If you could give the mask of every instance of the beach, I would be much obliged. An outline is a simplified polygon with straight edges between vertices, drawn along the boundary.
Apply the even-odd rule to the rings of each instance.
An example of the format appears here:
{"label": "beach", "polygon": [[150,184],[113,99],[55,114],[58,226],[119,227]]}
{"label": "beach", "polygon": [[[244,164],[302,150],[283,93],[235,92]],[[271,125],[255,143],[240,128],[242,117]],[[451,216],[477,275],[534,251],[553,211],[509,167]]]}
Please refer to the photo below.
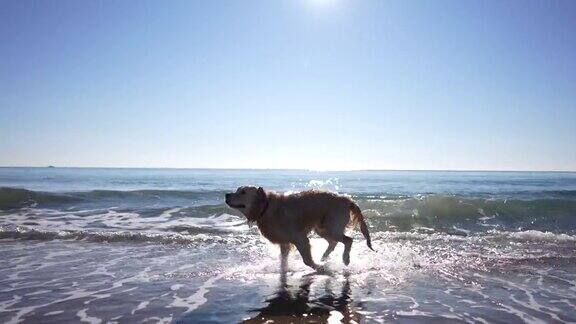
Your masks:
{"label": "beach", "polygon": [[[296,170],[125,169],[57,168],[0,168],[0,322],[40,322],[44,323],[83,322],[153,323],[162,322],[193,323],[261,323],[268,320],[304,322],[402,322],[419,323],[450,322],[576,322],[576,173],[560,172],[361,171],[327,172]],[[261,237],[256,227],[246,223],[244,216],[224,205],[224,194],[242,185],[255,185],[283,193],[314,189],[327,190],[350,196],[360,207],[368,223],[375,251],[370,251],[358,229],[349,229],[354,240],[349,267],[341,263],[343,246],[339,245],[325,265],[326,272],[316,272],[305,266],[297,252],[291,254],[287,273],[280,273],[278,248]],[[317,262],[328,243],[312,234],[311,241],[313,257]]]}

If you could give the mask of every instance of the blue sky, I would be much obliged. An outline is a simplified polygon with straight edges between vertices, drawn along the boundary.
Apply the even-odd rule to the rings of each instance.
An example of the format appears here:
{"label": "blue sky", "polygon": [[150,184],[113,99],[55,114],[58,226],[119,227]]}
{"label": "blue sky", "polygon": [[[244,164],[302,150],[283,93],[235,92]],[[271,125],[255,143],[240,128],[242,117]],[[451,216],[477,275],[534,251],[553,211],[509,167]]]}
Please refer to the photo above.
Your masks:
{"label": "blue sky", "polygon": [[1,0],[0,11],[0,166],[43,166],[164,167],[356,169],[550,170],[576,170],[576,1],[391,1],[313,0],[267,1],[63,1]]}

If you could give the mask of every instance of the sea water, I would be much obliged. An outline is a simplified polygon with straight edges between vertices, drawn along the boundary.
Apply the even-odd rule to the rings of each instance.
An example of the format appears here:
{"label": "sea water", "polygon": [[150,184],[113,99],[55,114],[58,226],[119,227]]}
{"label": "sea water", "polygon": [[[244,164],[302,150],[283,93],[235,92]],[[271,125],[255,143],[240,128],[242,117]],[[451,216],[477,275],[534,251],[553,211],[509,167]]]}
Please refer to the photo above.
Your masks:
{"label": "sea water", "polygon": [[[576,173],[546,172],[486,172],[372,171],[328,172],[285,170],[118,169],[62,168],[0,168],[0,322],[33,322],[52,323],[75,322],[188,322],[192,323],[213,322],[317,321],[356,322],[555,322],[576,321]],[[352,197],[361,207],[369,226],[375,252],[368,249],[358,230],[349,230],[354,240],[349,267],[342,264],[342,246],[338,246],[320,273],[305,267],[297,253],[292,253],[287,274],[280,273],[277,247],[267,242],[244,217],[224,204],[224,194],[242,185],[254,185],[285,193],[314,189],[329,190]],[[315,235],[310,236],[316,262],[328,244]]]}

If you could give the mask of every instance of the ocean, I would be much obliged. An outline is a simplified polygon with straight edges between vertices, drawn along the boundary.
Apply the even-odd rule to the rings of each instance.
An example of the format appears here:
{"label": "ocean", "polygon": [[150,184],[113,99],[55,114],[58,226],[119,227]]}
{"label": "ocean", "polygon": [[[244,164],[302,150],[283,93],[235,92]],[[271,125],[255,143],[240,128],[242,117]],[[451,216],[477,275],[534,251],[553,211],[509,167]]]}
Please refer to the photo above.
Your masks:
{"label": "ocean", "polygon": [[[498,323],[530,322],[541,323],[576,321],[576,173],[554,172],[351,171],[347,172],[326,172],[285,170],[126,169],[67,168],[0,168],[0,322],[60,323],[75,322],[155,323],[160,322],[192,323],[279,322],[397,322],[420,323],[451,322]],[[278,248],[261,237],[256,227],[246,223],[242,215],[224,205],[224,194],[244,184],[286,193],[318,188],[348,195],[359,204],[368,223],[375,252],[368,249],[359,230],[349,230],[354,240],[349,267],[341,262],[343,248],[340,244],[326,263],[327,272],[318,273],[304,266],[298,253],[291,253],[288,273],[280,273]],[[318,262],[327,243],[312,234],[311,241],[314,259]]]}

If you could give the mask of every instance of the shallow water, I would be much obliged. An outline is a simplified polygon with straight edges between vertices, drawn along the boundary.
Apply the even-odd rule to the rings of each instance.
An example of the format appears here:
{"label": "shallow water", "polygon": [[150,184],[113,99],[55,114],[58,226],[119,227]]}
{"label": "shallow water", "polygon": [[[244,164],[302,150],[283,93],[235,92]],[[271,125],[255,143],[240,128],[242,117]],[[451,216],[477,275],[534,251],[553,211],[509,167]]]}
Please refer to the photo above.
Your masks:
{"label": "shallow water", "polygon": [[[557,322],[576,321],[576,173],[439,172],[330,172],[288,171],[0,168],[0,231],[0,322],[144,322],[263,322],[268,319],[302,321],[384,322],[388,321],[429,322]],[[341,261],[343,247],[338,247],[321,274],[304,267],[298,254],[292,253],[288,274],[280,274],[277,248],[262,239],[256,228],[248,226],[241,215],[223,205],[223,193],[243,184],[255,184],[283,192],[319,188],[349,195],[359,204],[368,221],[376,252],[370,251],[357,231],[350,232],[354,238],[351,266],[344,267]],[[312,236],[313,255],[317,261],[327,245],[322,239]]]}

